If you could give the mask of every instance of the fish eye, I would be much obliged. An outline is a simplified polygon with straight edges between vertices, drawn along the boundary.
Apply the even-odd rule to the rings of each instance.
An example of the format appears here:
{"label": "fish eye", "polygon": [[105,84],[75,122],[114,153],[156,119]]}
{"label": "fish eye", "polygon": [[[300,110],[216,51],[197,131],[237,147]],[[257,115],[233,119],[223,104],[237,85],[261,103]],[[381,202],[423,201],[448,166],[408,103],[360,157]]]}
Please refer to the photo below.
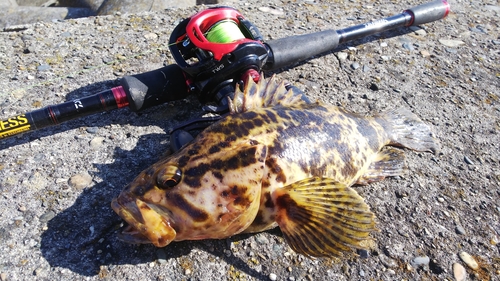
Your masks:
{"label": "fish eye", "polygon": [[182,172],[178,167],[174,166],[168,166],[164,168],[158,173],[157,178],[158,179],[156,179],[158,187],[162,189],[166,189],[171,188],[178,184],[182,178]]}

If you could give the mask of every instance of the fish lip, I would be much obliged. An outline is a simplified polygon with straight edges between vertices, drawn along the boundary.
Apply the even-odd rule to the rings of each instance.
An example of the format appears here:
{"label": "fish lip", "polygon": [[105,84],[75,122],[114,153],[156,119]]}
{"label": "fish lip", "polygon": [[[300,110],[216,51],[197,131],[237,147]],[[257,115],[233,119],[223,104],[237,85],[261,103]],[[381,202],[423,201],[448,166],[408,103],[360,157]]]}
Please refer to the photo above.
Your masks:
{"label": "fish lip", "polygon": [[172,226],[172,222],[170,218],[155,211],[155,209],[149,207],[147,203],[137,198],[126,192],[122,192],[118,197],[113,199],[111,203],[111,207],[121,218],[125,220],[128,224],[117,237],[124,242],[135,244],[146,244],[151,243],[158,247],[164,247],[176,238],[176,231]]}

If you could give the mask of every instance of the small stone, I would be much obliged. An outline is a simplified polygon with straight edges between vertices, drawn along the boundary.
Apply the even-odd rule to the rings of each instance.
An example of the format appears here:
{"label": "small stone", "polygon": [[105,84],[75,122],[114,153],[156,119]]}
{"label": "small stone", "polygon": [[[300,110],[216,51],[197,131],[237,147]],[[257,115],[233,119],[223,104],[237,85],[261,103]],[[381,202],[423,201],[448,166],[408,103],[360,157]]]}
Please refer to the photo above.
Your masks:
{"label": "small stone", "polygon": [[387,61],[391,59],[391,57],[389,56],[381,56],[381,58],[383,61]]}
{"label": "small stone", "polygon": [[359,63],[355,62],[351,64],[351,68],[354,70],[358,69],[360,67]]}
{"label": "small stone", "polygon": [[275,15],[282,15],[285,13],[281,10],[275,9],[276,8],[266,7],[259,7],[258,10],[263,12],[268,13]]}
{"label": "small stone", "polygon": [[347,53],[343,52],[339,52],[337,53],[336,54],[337,58],[341,61],[345,61],[347,59],[348,55]]}
{"label": "small stone", "polygon": [[423,266],[427,266],[429,264],[430,260],[431,259],[427,256],[422,256],[414,258],[411,262],[412,267],[417,268]]}
{"label": "small stone", "polygon": [[366,72],[365,73],[370,71],[370,67],[366,65],[364,65],[362,69],[364,71],[362,72]]}
{"label": "small stone", "polygon": [[446,50],[445,48],[446,52],[450,53],[455,54],[458,52],[457,49],[451,48],[446,48]]}
{"label": "small stone", "polygon": [[426,58],[424,57],[429,57],[430,55],[430,54],[427,50],[423,50],[420,52],[423,57]]}
{"label": "small stone", "polygon": [[456,281],[465,281],[467,278],[467,274],[465,269],[462,265],[458,263],[454,263],[453,266],[453,271],[454,277]]}
{"label": "small stone", "polygon": [[55,217],[55,212],[51,210],[47,212],[42,215],[41,215],[39,219],[40,223],[45,223],[49,221],[50,220]]}
{"label": "small stone", "polygon": [[18,209],[20,212],[26,212],[27,210],[27,209],[24,205],[20,205]]}
{"label": "small stone", "polygon": [[466,156],[464,156],[464,161],[468,164],[470,165],[474,165],[474,163],[471,159]]}
{"label": "small stone", "polygon": [[257,242],[260,244],[269,244],[269,241],[267,237],[263,234],[258,234],[260,235],[257,235],[255,239],[256,239],[256,243]]}
{"label": "small stone", "polygon": [[7,281],[8,279],[7,278],[7,274],[3,272],[1,273],[0,274],[0,280],[3,281]]}
{"label": "small stone", "polygon": [[438,199],[438,202],[442,203],[446,200],[444,198],[440,197],[438,197],[437,201]]}
{"label": "small stone", "polygon": [[364,269],[363,271],[362,268],[359,272],[359,275],[362,277],[366,276],[365,275]]}
{"label": "small stone", "polygon": [[144,35],[144,38],[148,40],[154,40],[158,38],[158,35],[156,33],[150,32],[152,33],[148,33]]}
{"label": "small stone", "polygon": [[466,232],[464,228],[460,225],[457,225],[455,231],[456,229],[456,233],[462,235],[466,234]]}
{"label": "small stone", "polygon": [[42,71],[49,70],[50,68],[50,66],[46,64],[42,64],[38,66],[37,69],[38,71]]}
{"label": "small stone", "polygon": [[462,260],[468,267],[474,270],[477,270],[479,267],[478,263],[475,260],[471,255],[466,252],[463,251],[459,253],[459,256]]}
{"label": "small stone", "polygon": [[448,47],[457,47],[463,44],[464,44],[464,42],[460,40],[454,40],[442,39],[437,40],[442,44]]}
{"label": "small stone", "polygon": [[104,138],[102,137],[97,137],[93,138],[90,142],[90,144],[91,148],[96,150],[100,147],[101,147],[104,141]]}
{"label": "small stone", "polygon": [[192,272],[191,269],[187,268],[189,269],[185,269],[184,274],[187,275],[191,275]]}
{"label": "small stone", "polygon": [[374,91],[378,91],[379,89],[378,85],[375,83],[371,83],[369,89],[370,87],[370,90]]}
{"label": "small stone", "polygon": [[91,134],[96,134],[98,131],[98,127],[88,127],[87,126],[86,131]]}
{"label": "small stone", "polygon": [[496,45],[500,45],[500,40],[492,40],[492,43]]}
{"label": "small stone", "polygon": [[385,42],[381,42],[383,43],[380,43],[380,47],[386,47],[389,45]]}
{"label": "small stone", "polygon": [[92,180],[92,178],[89,174],[85,172],[85,173],[78,174],[71,177],[68,181],[68,185],[69,185],[74,188],[78,189],[82,189],[86,187],[91,184]]}
{"label": "small stone", "polygon": [[367,250],[363,249],[357,249],[357,251],[356,251],[360,258],[368,258],[369,256],[369,252]]}
{"label": "small stone", "polygon": [[403,49],[404,48],[410,51],[413,51],[414,49],[413,45],[410,43],[403,43],[402,47],[403,45]]}
{"label": "small stone", "polygon": [[269,275],[269,279],[273,281],[277,280],[277,275],[273,273],[272,273],[270,274]]}
{"label": "small stone", "polygon": [[62,34],[61,32],[61,37],[66,38],[71,37],[71,33],[69,32],[63,32]]}

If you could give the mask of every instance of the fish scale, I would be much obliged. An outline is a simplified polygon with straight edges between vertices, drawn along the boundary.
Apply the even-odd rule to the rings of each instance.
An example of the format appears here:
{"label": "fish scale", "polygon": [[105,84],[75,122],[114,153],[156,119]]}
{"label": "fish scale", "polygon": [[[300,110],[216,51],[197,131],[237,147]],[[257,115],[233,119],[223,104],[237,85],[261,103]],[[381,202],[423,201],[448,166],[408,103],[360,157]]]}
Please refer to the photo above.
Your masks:
{"label": "fish scale", "polygon": [[301,101],[294,89],[288,90],[274,78],[256,83],[250,79],[243,91],[237,91],[230,103],[230,114],[201,132],[193,141],[174,154],[146,169],[113,200],[112,207],[129,225],[121,234],[122,240],[133,243],[152,243],[161,248],[173,241],[226,238],[242,232],[256,232],[279,226],[292,249],[307,256],[337,256],[351,248],[365,248],[371,232],[375,230],[375,218],[368,206],[351,186],[355,184],[366,184],[403,173],[404,151],[387,145],[406,147],[420,151],[435,151],[438,147],[428,126],[406,109],[393,110],[371,117],[361,116],[338,107]]}

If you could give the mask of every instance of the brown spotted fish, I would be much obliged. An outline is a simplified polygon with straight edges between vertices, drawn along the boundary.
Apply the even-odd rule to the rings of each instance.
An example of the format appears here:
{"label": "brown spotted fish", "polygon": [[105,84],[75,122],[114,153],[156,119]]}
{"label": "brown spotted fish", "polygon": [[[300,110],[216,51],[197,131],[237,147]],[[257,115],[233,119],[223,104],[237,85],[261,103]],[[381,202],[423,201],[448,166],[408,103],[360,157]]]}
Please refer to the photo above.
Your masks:
{"label": "brown spotted fish", "polygon": [[174,154],[146,169],[112,201],[112,207],[129,225],[121,234],[121,240],[133,243],[152,243],[158,247],[166,246],[173,241],[226,238],[239,233],[259,232],[278,226],[292,249],[309,257],[337,256],[353,248],[365,248],[371,232],[375,230],[375,218],[368,206],[351,186],[355,184],[365,184],[402,173],[404,166],[403,150],[393,148],[397,146],[420,151],[435,151],[438,147],[428,126],[406,109],[393,110],[371,117],[360,116],[338,107],[316,103],[312,104],[301,101],[300,96],[272,79],[258,82],[250,81],[230,102],[230,114],[201,132],[195,139]]}

